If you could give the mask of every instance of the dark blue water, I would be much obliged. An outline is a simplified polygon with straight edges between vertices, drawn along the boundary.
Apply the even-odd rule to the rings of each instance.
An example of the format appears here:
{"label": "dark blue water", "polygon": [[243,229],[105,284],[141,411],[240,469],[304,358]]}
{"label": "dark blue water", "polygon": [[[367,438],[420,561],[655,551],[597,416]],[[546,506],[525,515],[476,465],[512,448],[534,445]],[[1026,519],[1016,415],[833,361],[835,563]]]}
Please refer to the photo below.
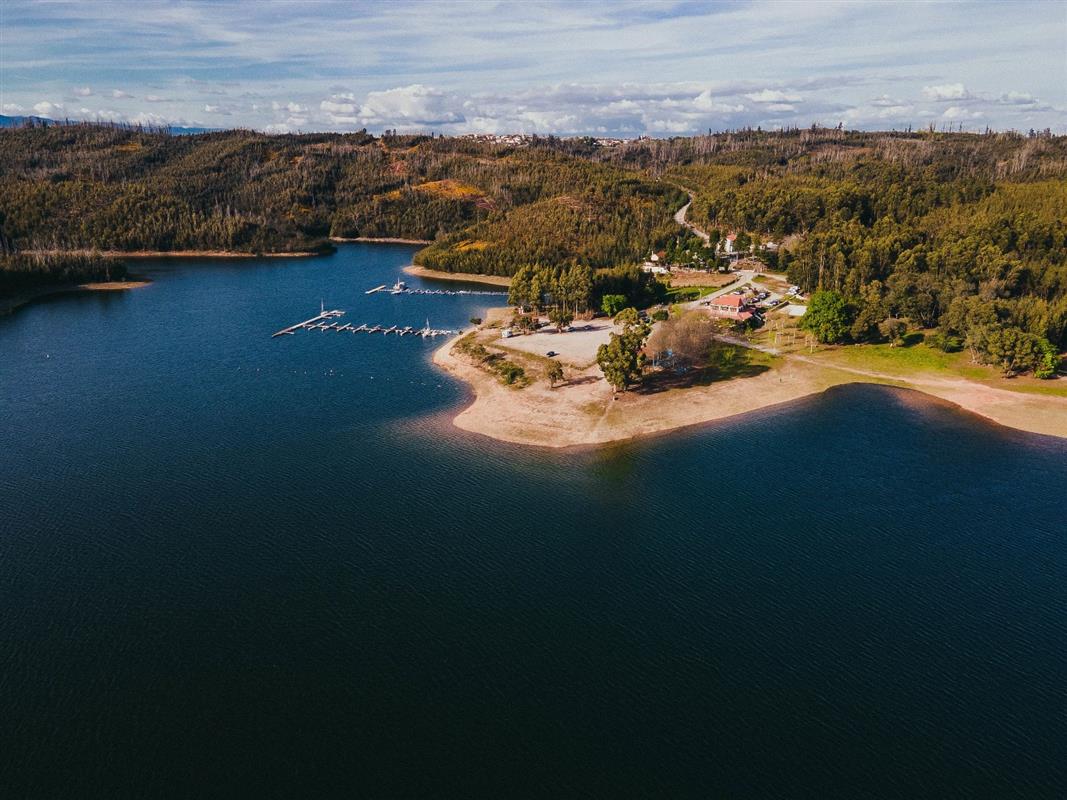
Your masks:
{"label": "dark blue water", "polygon": [[404,247],[352,246],[324,259],[148,263],[152,286],[126,293],[50,299],[0,320],[0,797],[1062,797],[1067,779],[1067,552],[1063,504],[1067,481],[1067,445],[1010,431],[919,396],[872,387],[842,388],[785,408],[624,447],[555,453],[504,445],[453,430],[448,421],[466,391],[429,364],[433,341],[315,332],[272,340],[269,334],[316,311],[321,297],[359,322],[461,327],[486,304],[475,298],[365,296],[365,289],[394,280],[412,252]]}

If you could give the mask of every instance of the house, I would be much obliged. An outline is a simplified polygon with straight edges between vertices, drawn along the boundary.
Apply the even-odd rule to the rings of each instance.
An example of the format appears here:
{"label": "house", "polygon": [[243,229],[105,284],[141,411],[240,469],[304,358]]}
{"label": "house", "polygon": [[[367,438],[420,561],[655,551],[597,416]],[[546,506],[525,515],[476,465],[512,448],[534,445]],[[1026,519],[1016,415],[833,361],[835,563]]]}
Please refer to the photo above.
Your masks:
{"label": "house", "polygon": [[642,270],[647,273],[663,275],[670,275],[670,270],[666,267],[661,265],[651,260],[645,262],[642,266]]}
{"label": "house", "polygon": [[728,255],[735,253],[734,244],[737,238],[737,233],[728,233],[721,241],[721,246],[724,253]]}
{"label": "house", "polygon": [[733,294],[727,294],[711,299],[708,303],[709,311],[717,317],[731,319],[743,322],[752,318],[753,313],[745,309],[746,304],[744,299],[741,295]]}

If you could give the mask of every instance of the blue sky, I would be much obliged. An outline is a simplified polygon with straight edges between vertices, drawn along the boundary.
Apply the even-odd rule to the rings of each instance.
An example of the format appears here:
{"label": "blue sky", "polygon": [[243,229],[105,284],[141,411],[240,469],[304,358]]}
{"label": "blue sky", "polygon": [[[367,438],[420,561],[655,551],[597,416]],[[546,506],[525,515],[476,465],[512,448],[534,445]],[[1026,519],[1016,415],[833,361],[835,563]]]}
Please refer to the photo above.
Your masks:
{"label": "blue sky", "polygon": [[818,123],[868,129],[962,125],[965,130],[1046,128],[1067,134],[1067,2],[651,2],[640,0],[569,2],[336,2],[332,0],[181,2],[146,0],[0,0],[0,105],[3,113],[215,127],[243,126],[272,131],[381,129],[657,136],[761,125],[766,128]]}

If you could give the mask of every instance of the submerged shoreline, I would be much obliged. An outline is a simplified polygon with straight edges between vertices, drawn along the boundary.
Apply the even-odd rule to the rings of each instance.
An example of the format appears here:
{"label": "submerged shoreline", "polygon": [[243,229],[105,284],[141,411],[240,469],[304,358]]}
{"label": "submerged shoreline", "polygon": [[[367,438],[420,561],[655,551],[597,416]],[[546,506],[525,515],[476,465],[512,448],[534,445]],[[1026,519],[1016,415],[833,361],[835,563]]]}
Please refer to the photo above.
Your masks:
{"label": "submerged shoreline", "polygon": [[78,294],[103,291],[124,291],[150,285],[151,281],[144,279],[132,279],[123,281],[91,282],[79,284],[64,284],[35,287],[19,291],[5,297],[0,297],[0,315],[7,315],[39,299],[49,296],[65,294]]}
{"label": "submerged shoreline", "polygon": [[912,390],[945,401],[1000,425],[1036,434],[1067,438],[1067,398],[1011,391],[964,379],[950,379],[917,375],[904,378],[825,364],[809,358],[781,357],[772,367],[756,375],[654,392],[635,390],[619,394],[616,400],[595,365],[575,373],[554,389],[540,381],[516,391],[451,351],[459,336],[433,352],[433,364],[467,383],[475,399],[453,415],[452,424],[460,429],[510,443],[549,448],[562,448],[602,445],[658,435],[783,405],[847,384],[872,384]]}

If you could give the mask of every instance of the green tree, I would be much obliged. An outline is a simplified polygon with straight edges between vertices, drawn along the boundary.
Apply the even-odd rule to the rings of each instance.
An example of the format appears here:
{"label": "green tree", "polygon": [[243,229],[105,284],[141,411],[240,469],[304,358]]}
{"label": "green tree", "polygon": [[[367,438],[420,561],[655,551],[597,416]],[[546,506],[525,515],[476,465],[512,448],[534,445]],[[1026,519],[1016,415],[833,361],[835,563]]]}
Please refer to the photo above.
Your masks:
{"label": "green tree", "polygon": [[529,266],[523,266],[518,269],[511,280],[508,297],[508,303],[521,308],[530,305],[529,301],[531,294],[531,283],[533,275],[533,268]]}
{"label": "green tree", "polygon": [[878,338],[879,333],[878,325],[889,317],[889,312],[882,283],[876,280],[860,289],[859,310],[850,328],[850,336],[855,341],[867,341]]}
{"label": "green tree", "polygon": [[565,377],[563,367],[558,361],[553,360],[547,369],[546,376],[550,382],[550,386],[554,388],[556,384],[564,381]]}
{"label": "green tree", "polygon": [[904,319],[896,318],[889,318],[882,321],[878,326],[879,331],[882,336],[889,341],[891,347],[904,345],[905,341],[905,336],[907,332],[907,325]]}
{"label": "green tree", "polygon": [[606,379],[616,392],[623,391],[640,378],[644,364],[643,346],[651,330],[650,326],[640,320],[635,310],[627,307],[615,317],[616,324],[621,326],[621,332],[611,334],[608,343],[600,346],[597,353],[597,361]]}
{"label": "green tree", "polygon": [[1000,367],[1005,376],[1009,376],[1039,368],[1042,364],[1041,340],[1032,334],[1011,326],[1005,326],[991,332],[988,337],[986,353],[989,361]]}
{"label": "green tree", "polygon": [[574,315],[569,310],[563,307],[557,307],[548,312],[548,318],[550,322],[556,326],[557,330],[561,332],[574,321]]}
{"label": "green tree", "polygon": [[821,343],[834,343],[843,341],[848,334],[852,319],[850,307],[842,296],[834,291],[818,291],[811,296],[806,312],[799,322],[800,327],[811,332]]}
{"label": "green tree", "polygon": [[601,306],[602,311],[610,316],[614,317],[627,306],[627,299],[625,295],[617,294],[607,294],[602,297]]}
{"label": "green tree", "polygon": [[1041,379],[1049,379],[1054,377],[1059,370],[1060,362],[1060,356],[1055,347],[1046,339],[1041,338],[1038,345],[1039,351],[1039,360],[1034,372],[1034,376]]}
{"label": "green tree", "polygon": [[516,312],[511,319],[510,327],[514,330],[520,333],[530,333],[536,330],[537,322],[535,316]]}

